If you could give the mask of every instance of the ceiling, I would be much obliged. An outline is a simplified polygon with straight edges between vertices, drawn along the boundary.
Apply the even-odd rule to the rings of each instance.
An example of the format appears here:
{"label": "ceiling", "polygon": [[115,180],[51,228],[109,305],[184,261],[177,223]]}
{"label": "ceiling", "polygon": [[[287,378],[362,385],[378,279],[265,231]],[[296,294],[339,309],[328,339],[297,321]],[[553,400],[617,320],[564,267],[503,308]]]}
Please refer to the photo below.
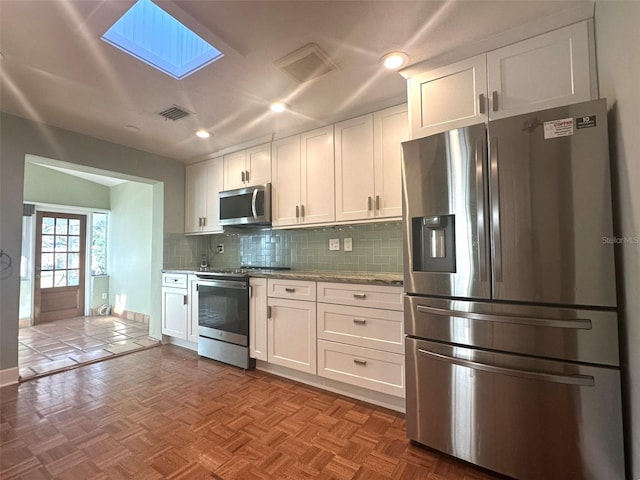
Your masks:
{"label": "ceiling", "polygon": [[[397,72],[383,71],[378,60],[388,51],[403,50],[413,64],[486,39],[512,28],[585,5],[589,0],[528,1],[524,0],[372,1],[288,1],[156,0],[157,4],[223,52],[224,57],[184,79],[175,80],[100,40],[101,35],[132,5],[134,0],[0,0],[0,50],[1,54],[0,107],[1,111],[189,163],[241,143],[270,139],[275,134],[296,133],[405,101],[406,82]],[[315,80],[299,83],[274,66],[274,62],[310,42],[316,43],[339,68]],[[163,119],[158,113],[176,104],[192,114],[177,121]],[[277,115],[268,109],[270,102],[283,99],[291,110]],[[208,139],[197,138],[193,132],[202,127],[214,135]]]}

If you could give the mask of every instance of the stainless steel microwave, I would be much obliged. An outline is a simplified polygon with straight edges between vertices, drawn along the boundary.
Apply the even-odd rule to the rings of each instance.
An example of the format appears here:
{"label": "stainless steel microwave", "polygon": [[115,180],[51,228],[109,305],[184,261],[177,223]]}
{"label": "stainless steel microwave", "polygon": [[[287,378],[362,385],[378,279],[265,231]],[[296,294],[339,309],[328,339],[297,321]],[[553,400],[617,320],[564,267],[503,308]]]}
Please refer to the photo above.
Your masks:
{"label": "stainless steel microwave", "polygon": [[225,226],[234,225],[238,226],[247,225],[266,226],[271,225],[271,183],[219,192],[219,205],[220,213],[219,224]]}

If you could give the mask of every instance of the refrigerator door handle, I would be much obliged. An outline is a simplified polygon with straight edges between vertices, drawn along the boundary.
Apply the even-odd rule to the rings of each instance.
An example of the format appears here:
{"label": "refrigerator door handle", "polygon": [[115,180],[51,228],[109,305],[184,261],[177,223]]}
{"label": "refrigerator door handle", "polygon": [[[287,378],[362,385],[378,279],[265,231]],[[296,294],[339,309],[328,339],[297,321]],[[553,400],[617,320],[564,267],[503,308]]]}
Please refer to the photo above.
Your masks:
{"label": "refrigerator door handle", "polygon": [[428,313],[437,315],[450,317],[452,316],[475,320],[488,321],[521,325],[558,328],[592,330],[592,323],[590,319],[555,319],[513,316],[496,314],[487,314],[437,308],[424,305],[417,305],[417,311],[423,313]]}
{"label": "refrigerator door handle", "polygon": [[515,369],[490,365],[469,360],[452,357],[421,348],[416,350],[419,354],[427,356],[437,360],[452,364],[496,374],[507,375],[527,379],[549,382],[572,385],[591,387],[595,386],[594,377],[586,375],[562,375]]}
{"label": "refrigerator door handle", "polygon": [[485,215],[484,162],[484,141],[478,140],[475,145],[476,189],[477,217],[477,224],[478,246],[479,253],[478,258],[480,274],[480,280],[484,282],[487,278],[486,238],[485,225]]}
{"label": "refrigerator door handle", "polygon": [[495,280],[502,283],[502,258],[501,243],[500,220],[500,196],[498,170],[498,138],[492,137],[490,143],[490,160],[491,182],[491,216],[493,243],[494,250],[493,255]]}

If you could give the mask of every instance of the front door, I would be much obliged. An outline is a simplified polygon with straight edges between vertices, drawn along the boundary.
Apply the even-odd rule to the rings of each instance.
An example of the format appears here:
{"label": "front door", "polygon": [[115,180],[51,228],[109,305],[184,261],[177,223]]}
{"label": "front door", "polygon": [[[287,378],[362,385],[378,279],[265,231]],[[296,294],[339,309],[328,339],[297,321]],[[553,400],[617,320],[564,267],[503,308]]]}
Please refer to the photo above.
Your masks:
{"label": "front door", "polygon": [[85,246],[86,216],[61,213],[38,212],[36,234],[36,277],[34,297],[34,324],[80,316],[84,315],[85,265]]}

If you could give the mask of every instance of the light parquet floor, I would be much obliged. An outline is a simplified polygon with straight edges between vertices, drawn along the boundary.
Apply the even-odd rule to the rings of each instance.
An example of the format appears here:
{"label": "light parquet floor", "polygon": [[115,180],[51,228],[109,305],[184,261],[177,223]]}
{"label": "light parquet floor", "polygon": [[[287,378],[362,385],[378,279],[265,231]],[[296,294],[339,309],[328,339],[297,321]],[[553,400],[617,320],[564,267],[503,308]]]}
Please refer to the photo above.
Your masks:
{"label": "light parquet floor", "polygon": [[165,345],[48,376],[0,389],[0,478],[7,480],[72,479],[76,480],[163,479],[362,479],[495,480],[501,478],[464,463],[412,444],[405,438],[404,415],[359,401],[290,381],[259,371],[245,371],[199,357],[193,352],[173,346]]}

